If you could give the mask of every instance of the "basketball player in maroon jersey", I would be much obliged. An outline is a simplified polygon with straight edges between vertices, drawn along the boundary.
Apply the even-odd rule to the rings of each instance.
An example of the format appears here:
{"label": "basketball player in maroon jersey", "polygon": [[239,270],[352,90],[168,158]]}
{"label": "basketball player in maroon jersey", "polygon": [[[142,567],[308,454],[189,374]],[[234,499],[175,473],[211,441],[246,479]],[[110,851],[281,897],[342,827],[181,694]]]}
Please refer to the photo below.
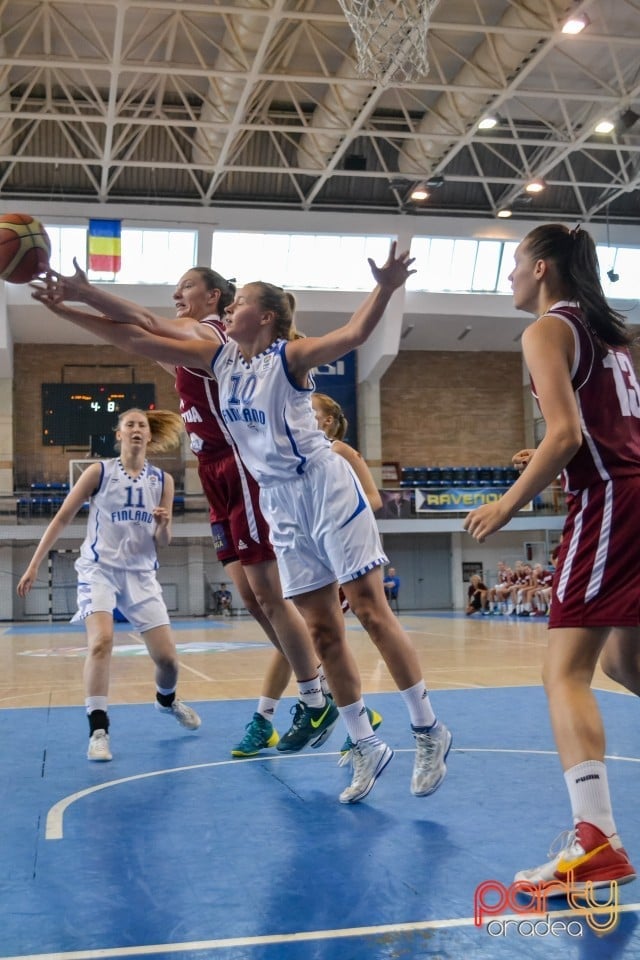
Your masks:
{"label": "basketball player in maroon jersey", "polygon": [[512,487],[496,503],[483,506],[468,515],[463,526],[480,542],[507,523],[517,511],[562,474],[569,505],[554,582],[543,676],[554,734],[569,794],[574,828],[558,855],[542,866],[516,873],[516,879],[534,883],[559,881],[558,895],[584,887],[587,882],[598,888],[635,879],[635,871],[620,841],[613,816],[604,760],[605,738],[603,723],[591,684],[598,657],[606,673],[636,694],[640,694],[640,534],[637,505],[640,500],[640,390],[628,347],[632,337],[621,314],[609,307],[601,287],[595,243],[588,232],[551,223],[534,228],[516,248],[514,269],[510,276],[515,306],[538,317],[525,331],[521,342],[534,393],[546,424],[546,434]]}

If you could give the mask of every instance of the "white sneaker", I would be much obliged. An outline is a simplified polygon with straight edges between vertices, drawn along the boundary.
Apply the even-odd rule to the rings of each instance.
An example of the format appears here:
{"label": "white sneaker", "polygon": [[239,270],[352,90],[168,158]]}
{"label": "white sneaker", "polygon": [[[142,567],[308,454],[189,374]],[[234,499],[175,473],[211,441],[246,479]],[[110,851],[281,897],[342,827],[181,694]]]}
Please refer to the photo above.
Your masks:
{"label": "white sneaker", "polygon": [[361,740],[354,744],[350,752],[350,758],[353,765],[353,776],[351,784],[340,795],[339,799],[341,803],[354,803],[364,798],[370,792],[378,778],[393,756],[393,750],[375,737]]}
{"label": "white sneaker", "polygon": [[112,755],[109,748],[109,736],[103,729],[95,730],[90,739],[87,754],[87,759],[95,761],[112,761]]}
{"label": "white sneaker", "polygon": [[184,727],[188,729],[194,730],[200,727],[201,723],[201,719],[195,710],[176,697],[170,707],[163,706],[156,699],[155,704],[156,709],[163,713],[172,714],[179,723]]}
{"label": "white sneaker", "polygon": [[443,723],[439,722],[428,732],[412,731],[416,742],[416,751],[411,786],[411,793],[416,796],[426,796],[431,794],[440,786],[446,775],[446,760],[452,741],[452,734]]}

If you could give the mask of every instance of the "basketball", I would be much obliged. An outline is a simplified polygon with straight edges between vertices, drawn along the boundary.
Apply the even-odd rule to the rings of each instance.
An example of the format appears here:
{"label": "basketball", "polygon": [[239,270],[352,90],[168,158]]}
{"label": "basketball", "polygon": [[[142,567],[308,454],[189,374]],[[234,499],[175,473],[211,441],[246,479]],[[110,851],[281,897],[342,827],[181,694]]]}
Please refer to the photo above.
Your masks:
{"label": "basketball", "polygon": [[36,219],[26,214],[0,214],[0,279],[17,284],[26,284],[48,269],[51,250],[50,240],[42,224]]}

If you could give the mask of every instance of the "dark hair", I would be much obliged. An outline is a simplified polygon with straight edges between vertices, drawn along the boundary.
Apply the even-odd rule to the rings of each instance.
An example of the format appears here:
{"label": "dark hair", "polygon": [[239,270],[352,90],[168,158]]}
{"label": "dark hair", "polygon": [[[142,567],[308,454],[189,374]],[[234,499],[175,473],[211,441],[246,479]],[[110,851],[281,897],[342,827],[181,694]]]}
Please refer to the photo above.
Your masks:
{"label": "dark hair", "polygon": [[216,289],[220,290],[219,312],[221,316],[227,307],[231,304],[235,296],[236,288],[234,280],[228,280],[223,277],[219,273],[208,267],[195,266],[190,269],[198,273],[203,279],[208,290],[212,291]]}
{"label": "dark hair", "polygon": [[580,227],[571,230],[562,224],[545,224],[534,228],[524,239],[527,254],[534,260],[550,260],[555,264],[560,279],[566,286],[567,299],[574,300],[579,304],[586,322],[600,341],[609,346],[629,345],[635,337],[626,327],[624,315],[615,310],[608,304],[601,285],[596,248],[592,235]]}
{"label": "dark hair", "polygon": [[333,420],[333,425],[331,431],[325,431],[329,440],[343,440],[347,432],[348,422],[339,404],[332,398],[325,394],[319,393],[314,393],[313,398],[318,401],[325,416],[330,416]]}
{"label": "dark hair", "polygon": [[282,288],[270,283],[262,281],[255,281],[246,285],[258,289],[259,301],[263,309],[274,313],[274,320],[273,331],[276,337],[289,340],[297,339],[300,335],[295,326],[294,315],[296,304],[295,297],[290,293]]}

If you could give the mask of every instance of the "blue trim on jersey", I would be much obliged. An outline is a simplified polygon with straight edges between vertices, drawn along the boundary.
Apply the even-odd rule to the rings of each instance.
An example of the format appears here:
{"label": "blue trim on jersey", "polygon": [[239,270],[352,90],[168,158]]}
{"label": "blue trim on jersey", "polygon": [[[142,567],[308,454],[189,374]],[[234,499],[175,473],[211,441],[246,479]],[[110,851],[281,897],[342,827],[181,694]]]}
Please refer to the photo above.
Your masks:
{"label": "blue trim on jersey", "polygon": [[302,455],[298,449],[292,432],[285,417],[283,421],[285,431],[290,443],[293,454],[298,458],[299,463],[295,470],[298,475],[303,475],[305,472],[305,467],[307,463],[307,458],[303,455]]}
{"label": "blue trim on jersey", "polygon": [[309,387],[302,387],[293,380],[290,374],[285,352],[285,347],[289,341],[282,340],[275,343],[274,348],[280,355],[285,375],[291,386],[296,390],[303,393],[309,393],[313,392],[315,388],[315,384],[312,376],[308,374],[311,384]]}
{"label": "blue trim on jersey", "polygon": [[352,574],[347,578],[339,582],[348,583],[360,578],[372,570],[380,567],[388,563],[388,559],[386,556],[382,556]]}
{"label": "blue trim on jersey", "polygon": [[[99,562],[99,555],[95,549],[95,545],[98,539],[98,531],[99,523],[98,516],[96,513],[96,524],[94,537],[93,541],[88,545],[93,553],[96,562]],[[100,477],[96,488],[92,496],[96,495],[102,487],[105,473],[105,463],[100,460]]]}
{"label": "blue trim on jersey", "polygon": [[[285,348],[288,341],[284,340],[279,340],[270,347],[268,352],[274,352],[279,355],[286,378],[290,385],[299,392],[304,393],[308,393],[312,392],[313,388],[301,387],[293,381],[290,375],[285,352]],[[285,431],[290,443],[292,451],[299,461],[295,471],[299,476],[304,474],[308,458],[301,454],[296,444],[293,434],[285,417],[283,421]]]}
{"label": "blue trim on jersey", "polygon": [[[215,352],[211,361],[210,367],[213,374],[214,372],[214,366],[222,350],[226,344],[222,342]],[[215,373],[214,376],[215,379]]]}
{"label": "blue trim on jersey", "polygon": [[360,513],[367,507],[367,501],[363,497],[361,492],[354,478],[352,476],[352,480],[358,496],[358,503],[355,510],[349,518],[341,525],[340,529],[342,529],[348,524]]}

